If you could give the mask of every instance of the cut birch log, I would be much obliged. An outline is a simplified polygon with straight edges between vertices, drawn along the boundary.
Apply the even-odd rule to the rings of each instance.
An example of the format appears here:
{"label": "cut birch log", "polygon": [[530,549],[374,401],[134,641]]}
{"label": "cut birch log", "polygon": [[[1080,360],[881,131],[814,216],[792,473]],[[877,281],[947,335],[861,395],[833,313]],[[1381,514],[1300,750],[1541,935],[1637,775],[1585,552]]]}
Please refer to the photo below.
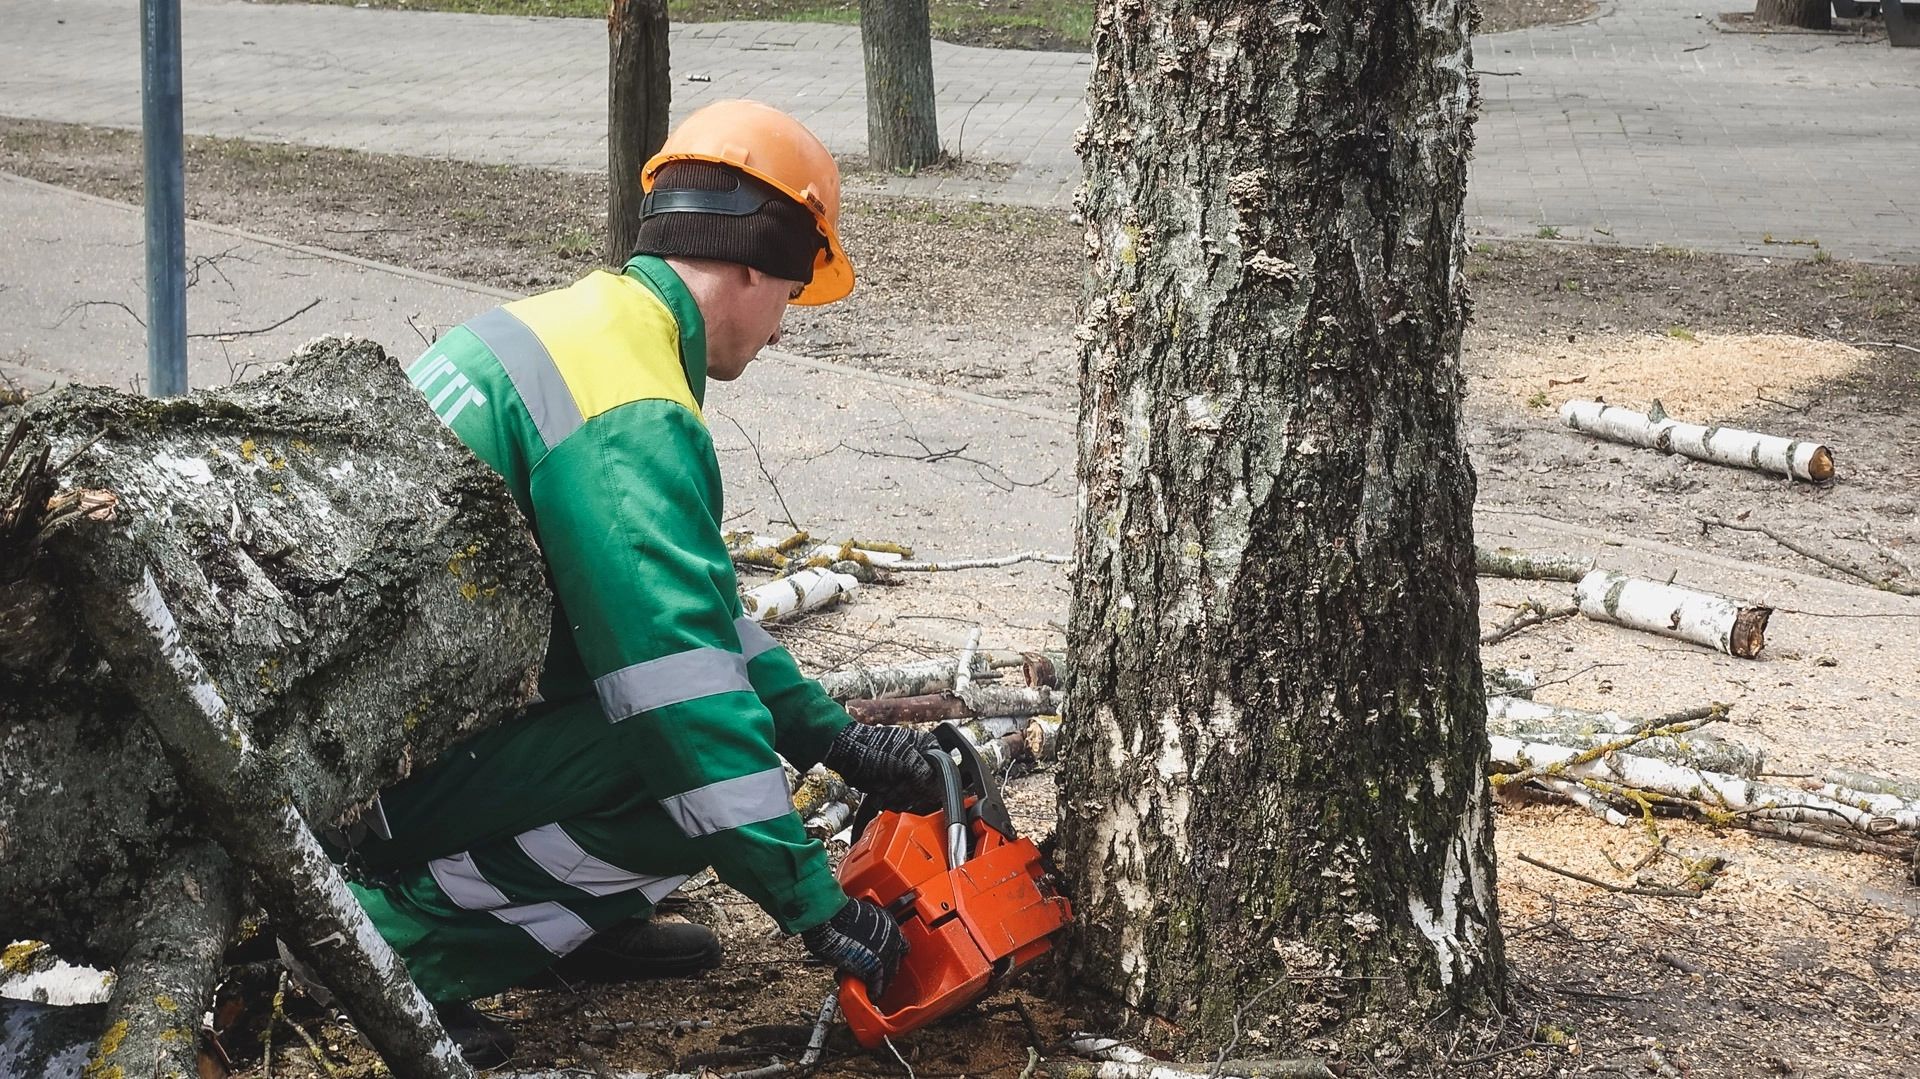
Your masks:
{"label": "cut birch log", "polygon": [[1046,687],[975,684],[963,692],[956,694],[976,716],[1021,717],[1058,713],[1061,703],[1055,690]]}
{"label": "cut birch log", "polygon": [[[1716,706],[1704,706],[1650,719],[1632,719],[1615,712],[1592,712],[1495,695],[1488,699],[1488,732],[1527,741],[1538,741],[1580,749],[1591,749],[1618,739],[1622,735],[1704,719],[1714,715]],[[1766,769],[1765,752],[1697,731],[1638,741],[1628,752],[1659,758],[1673,763],[1754,778]]]}
{"label": "cut birch log", "polygon": [[[918,696],[951,691],[956,663],[951,659],[930,659],[888,668],[857,668],[823,674],[816,680],[833,700],[844,702],[855,699],[879,699]],[[976,654],[975,676],[979,677],[989,669],[985,654]]]}
{"label": "cut birch log", "polygon": [[844,702],[847,710],[858,722],[883,725],[935,723],[944,720],[973,717],[974,713],[966,703],[945,693],[873,700],[857,699]]}
{"label": "cut birch log", "polygon": [[1765,629],[1773,609],[1763,605],[1745,604],[1729,598],[1629,576],[1612,571],[1596,570],[1584,576],[1576,586],[1576,599],[1584,616],[1599,621],[1610,622],[1716,649],[1739,658],[1753,658],[1763,649]]}
{"label": "cut birch log", "polygon": [[1575,782],[1549,777],[1541,777],[1535,781],[1541,788],[1578,806],[1604,821],[1617,827],[1623,827],[1631,824],[1633,819],[1607,803],[1598,795]]}
{"label": "cut birch log", "polygon": [[1833,456],[1827,447],[1818,443],[1778,437],[1732,428],[1685,423],[1669,418],[1657,400],[1647,414],[1587,400],[1571,400],[1561,407],[1560,415],[1570,428],[1605,440],[1662,451],[1720,465],[1751,469],[1818,484],[1831,483],[1835,475]]}
{"label": "cut birch log", "polygon": [[1025,737],[1030,755],[1038,762],[1045,763],[1053,761],[1057,756],[1062,719],[1058,716],[1045,715],[1032,718],[1025,730]]}
{"label": "cut birch log", "polygon": [[1594,569],[1594,559],[1590,557],[1550,553],[1532,553],[1504,547],[1498,548],[1476,547],[1476,573],[1481,576],[1520,579],[1575,581]]}
{"label": "cut birch log", "polygon": [[1841,825],[1860,834],[1873,836],[1920,831],[1920,813],[1892,796],[1865,796],[1850,803],[1817,794],[1620,752],[1576,762],[1583,752],[1565,747],[1490,735],[1490,759],[1495,763],[1562,779],[1594,782],[1680,801],[1726,823],[1742,823],[1746,817],[1816,825]]}
{"label": "cut birch log", "polygon": [[954,680],[954,696],[964,699],[972,686],[976,656],[981,635],[981,628],[975,625],[970,632],[966,642],[960,653],[956,664]]}
{"label": "cut birch log", "polygon": [[773,622],[799,614],[821,609],[839,602],[859,587],[859,581],[853,577],[823,569],[805,569],[748,590],[742,594],[742,608],[745,615],[756,622]]}

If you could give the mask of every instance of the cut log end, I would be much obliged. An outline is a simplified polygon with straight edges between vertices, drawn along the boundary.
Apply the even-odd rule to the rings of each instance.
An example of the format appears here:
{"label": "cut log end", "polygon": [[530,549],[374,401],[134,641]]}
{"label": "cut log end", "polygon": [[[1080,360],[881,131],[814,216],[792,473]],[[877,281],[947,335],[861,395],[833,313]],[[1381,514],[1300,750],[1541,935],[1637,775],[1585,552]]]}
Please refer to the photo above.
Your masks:
{"label": "cut log end", "polygon": [[1773,609],[1765,606],[1743,607],[1736,616],[1729,638],[1728,645],[1731,654],[1740,658],[1755,658],[1764,647],[1764,633]]}
{"label": "cut log end", "polygon": [[1826,446],[1820,446],[1815,448],[1806,466],[1809,477],[1815,483],[1832,483],[1835,476],[1835,467],[1832,453]]}

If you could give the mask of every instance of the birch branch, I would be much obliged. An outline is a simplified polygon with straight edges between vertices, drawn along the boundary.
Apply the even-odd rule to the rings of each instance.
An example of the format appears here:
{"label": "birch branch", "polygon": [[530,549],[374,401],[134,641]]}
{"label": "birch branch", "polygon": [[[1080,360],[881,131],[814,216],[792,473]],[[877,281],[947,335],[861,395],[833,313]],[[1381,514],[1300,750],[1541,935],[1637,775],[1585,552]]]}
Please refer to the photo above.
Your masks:
{"label": "birch branch", "polygon": [[154,1073],[192,1075],[198,1071],[196,1050],[201,1014],[212,1006],[223,952],[239,919],[239,882],[225,853],[204,841],[181,852],[150,890],[150,902],[139,924],[139,938],[115,966],[117,976],[107,1008],[105,1031],[84,1069],[86,1076]]}
{"label": "birch branch", "polygon": [[1657,400],[1646,414],[1594,401],[1572,400],[1563,405],[1559,413],[1569,427],[1604,440],[1671,453],[1719,465],[1751,469],[1820,484],[1831,483],[1835,474],[1833,456],[1825,445],[1731,428],[1684,423],[1669,418]]}
{"label": "birch branch", "polygon": [[1113,1039],[1079,1034],[1065,1043],[1067,1051],[1089,1059],[1091,1064],[1068,1064],[1053,1073],[1073,1079],[1192,1079],[1197,1076],[1215,1079],[1335,1079],[1323,1060],[1312,1058],[1224,1061],[1214,1063],[1185,1063],[1160,1061]]}
{"label": "birch branch", "polygon": [[1822,782],[1864,793],[1893,795],[1907,801],[1920,803],[1920,781],[1897,779],[1842,769],[1831,769],[1822,774]]}
{"label": "birch branch", "polygon": [[1526,782],[1551,772],[1557,775],[1612,753],[1626,750],[1653,737],[1672,737],[1683,734],[1724,717],[1723,712],[1698,720],[1631,732],[1586,748],[1574,749],[1571,756],[1558,758],[1551,763],[1525,767],[1516,773],[1494,776],[1492,781],[1496,787]]}
{"label": "birch branch", "polygon": [[1491,735],[1491,761],[1538,775],[1597,783],[1603,792],[1611,784],[1698,808],[1718,823],[1735,824],[1748,817],[1804,824],[1843,824],[1854,831],[1871,836],[1920,831],[1920,813],[1893,796],[1863,794],[1849,801],[1620,752],[1591,757],[1581,750]]}
{"label": "birch branch", "polygon": [[[857,668],[820,675],[818,682],[833,700],[844,702],[855,699],[879,699],[905,697],[947,692],[952,688],[955,671],[955,661],[943,658],[920,661],[889,668]],[[988,668],[982,664],[973,671],[976,677],[985,673]],[[976,664],[981,664],[985,656],[976,656]]]}
{"label": "birch branch", "polygon": [[1633,823],[1633,819],[1607,803],[1592,791],[1575,782],[1549,777],[1540,777],[1534,781],[1544,789],[1569,801],[1609,824],[1619,827],[1625,827]]}
{"label": "birch branch", "polygon": [[1576,599],[1584,616],[1698,644],[1741,658],[1754,658],[1763,649],[1766,624],[1772,613],[1772,607],[1745,604],[1726,597],[1632,577],[1612,571],[1597,570],[1584,576],[1576,586]]}
{"label": "birch branch", "polygon": [[1580,613],[1579,607],[1570,605],[1550,609],[1530,599],[1523,602],[1511,618],[1495,629],[1483,635],[1480,641],[1482,645],[1497,643],[1525,629],[1551,621],[1571,617]]}
{"label": "birch branch", "polygon": [[1822,552],[1782,535],[1765,526],[1714,518],[1699,518],[1703,531],[1715,527],[1763,534],[1795,553],[1864,582],[1877,589],[1905,596],[1920,596],[1920,587],[1910,582],[1874,576],[1870,571],[1839,557]]}
{"label": "birch branch", "polygon": [[1613,712],[1592,712],[1499,696],[1488,698],[1488,732],[1526,741],[1539,741],[1584,750],[1607,744],[1623,735],[1642,734],[1645,739],[1632,745],[1631,752],[1697,768],[1754,778],[1765,769],[1766,759],[1763,751],[1692,730],[1665,734],[1657,733],[1656,728],[1669,728],[1712,717],[1721,706],[1704,706],[1643,720],[1630,719]]}
{"label": "birch branch", "polygon": [[805,569],[745,591],[742,595],[742,609],[746,616],[757,622],[774,622],[797,614],[821,609],[839,602],[859,587],[859,582],[853,577],[822,569]]}
{"label": "birch branch", "polygon": [[1593,558],[1552,553],[1536,554],[1505,547],[1499,548],[1475,547],[1476,573],[1481,576],[1518,579],[1559,580],[1573,582],[1594,569]]}
{"label": "birch branch", "polygon": [[899,572],[943,572],[974,569],[1001,568],[1025,562],[1038,562],[1050,564],[1071,564],[1072,559],[1068,556],[1037,550],[1032,550],[1002,556],[938,561],[895,561],[883,567],[888,570]]}
{"label": "birch branch", "polygon": [[957,661],[954,678],[954,695],[964,699],[972,687],[973,671],[981,635],[981,627],[975,626],[971,631]]}
{"label": "birch branch", "polygon": [[816,542],[807,531],[799,531],[786,538],[744,531],[727,532],[724,537],[732,560],[738,564],[778,570],[784,570],[796,562],[815,569],[834,563],[850,561],[865,565],[885,567],[911,556],[911,549],[893,544],[849,539],[840,543]]}
{"label": "birch branch", "polygon": [[282,941],[334,991],[391,1070],[399,1079],[469,1079],[473,1074],[397,956],[374,927],[292,803],[275,759],[253,743],[247,722],[233,712],[197,654],[183,642],[173,615],[149,572],[125,594],[121,610],[97,596],[96,636],[123,644],[115,651],[116,669],[140,702],[184,788],[198,804],[205,828],[255,880],[256,892]]}

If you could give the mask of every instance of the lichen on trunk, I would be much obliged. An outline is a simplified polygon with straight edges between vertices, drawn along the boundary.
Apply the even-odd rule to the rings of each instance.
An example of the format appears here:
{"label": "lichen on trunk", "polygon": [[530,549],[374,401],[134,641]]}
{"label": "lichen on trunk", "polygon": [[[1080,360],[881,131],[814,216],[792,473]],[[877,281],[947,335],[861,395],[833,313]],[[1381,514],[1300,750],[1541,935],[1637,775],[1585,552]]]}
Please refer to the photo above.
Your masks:
{"label": "lichen on trunk", "polygon": [[1080,912],[1071,966],[1077,981],[1130,1004],[1117,1018],[1163,1017],[1145,1028],[1191,1048],[1224,1044],[1234,1026],[1274,1050],[1384,1052],[1431,1015],[1481,1012],[1502,998],[1502,951],[1495,911],[1471,513],[1475,483],[1460,434],[1460,337],[1467,307],[1462,216],[1472,96],[1466,0],[1304,3],[1293,0],[1101,0],[1096,20],[1083,204],[1092,268],[1081,341],[1080,515],[1060,807],[1060,854]]}
{"label": "lichen on trunk", "polygon": [[[46,940],[67,958],[113,965],[135,940],[133,924],[153,879],[202,838],[113,650],[76,615],[149,576],[218,692],[289,784],[292,802],[308,820],[326,823],[527,699],[544,649],[551,602],[539,554],[503,483],[438,422],[395,364],[371,343],[327,339],[309,346],[284,369],[239,385],[158,401],[97,387],[71,387],[0,412],[0,439],[24,419],[23,449],[0,474],[0,492],[12,490],[21,461],[73,459],[55,476],[58,489],[107,489],[117,497],[114,521],[78,520],[48,535],[19,529],[0,538],[0,610],[51,596],[58,616],[14,653],[0,638],[0,922],[12,934]],[[20,655],[53,655],[57,662],[11,662]],[[59,634],[59,649],[38,647]]]}

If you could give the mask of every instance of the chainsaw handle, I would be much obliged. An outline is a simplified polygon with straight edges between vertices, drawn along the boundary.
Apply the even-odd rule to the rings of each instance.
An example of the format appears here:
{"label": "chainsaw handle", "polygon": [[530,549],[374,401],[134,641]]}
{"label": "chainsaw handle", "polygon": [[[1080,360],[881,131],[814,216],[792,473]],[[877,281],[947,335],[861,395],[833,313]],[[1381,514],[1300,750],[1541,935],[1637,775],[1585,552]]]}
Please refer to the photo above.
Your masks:
{"label": "chainsaw handle", "polygon": [[972,810],[987,826],[1009,839],[1016,838],[1017,834],[1001,795],[996,775],[988,768],[973,743],[949,720],[935,727],[933,733],[938,744],[944,749],[956,752],[959,757],[958,771],[963,788],[975,791],[978,796]]}

